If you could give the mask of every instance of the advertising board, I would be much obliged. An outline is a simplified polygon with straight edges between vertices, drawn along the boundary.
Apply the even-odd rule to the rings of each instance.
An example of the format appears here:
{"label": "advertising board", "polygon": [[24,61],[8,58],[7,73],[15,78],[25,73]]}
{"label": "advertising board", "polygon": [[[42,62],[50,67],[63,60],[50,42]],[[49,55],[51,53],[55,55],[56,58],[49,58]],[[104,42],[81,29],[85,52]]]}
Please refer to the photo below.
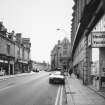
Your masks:
{"label": "advertising board", "polygon": [[97,48],[101,47],[105,47],[105,32],[92,32],[92,44],[91,42],[92,46],[93,47],[97,47]]}

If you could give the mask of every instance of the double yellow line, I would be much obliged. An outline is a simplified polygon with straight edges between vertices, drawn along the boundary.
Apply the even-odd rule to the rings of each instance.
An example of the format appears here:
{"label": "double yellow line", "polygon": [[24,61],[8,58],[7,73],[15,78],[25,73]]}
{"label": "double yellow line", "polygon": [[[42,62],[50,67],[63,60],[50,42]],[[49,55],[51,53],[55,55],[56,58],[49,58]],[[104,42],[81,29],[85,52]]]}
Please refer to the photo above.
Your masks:
{"label": "double yellow line", "polygon": [[55,104],[53,105],[62,105],[62,101],[63,93],[63,86],[59,86],[57,93],[56,100],[55,99]]}

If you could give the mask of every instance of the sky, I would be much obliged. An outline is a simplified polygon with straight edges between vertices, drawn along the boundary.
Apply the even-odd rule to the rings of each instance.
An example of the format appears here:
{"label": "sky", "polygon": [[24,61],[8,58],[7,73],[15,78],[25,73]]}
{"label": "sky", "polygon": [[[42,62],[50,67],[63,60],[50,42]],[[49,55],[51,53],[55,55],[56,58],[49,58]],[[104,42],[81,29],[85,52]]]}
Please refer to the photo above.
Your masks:
{"label": "sky", "polygon": [[[72,14],[73,10],[72,9],[74,3],[73,0],[0,0],[0,21],[3,21],[4,26],[8,29],[8,32],[10,32],[14,29],[15,33],[22,33],[22,37],[30,38],[31,44],[31,59],[37,61],[41,62],[43,61],[50,62],[50,57],[51,51],[58,40],[62,40],[65,36],[66,37],[70,39],[71,24]],[[57,32],[57,28],[60,28],[59,32],[58,30]]]}

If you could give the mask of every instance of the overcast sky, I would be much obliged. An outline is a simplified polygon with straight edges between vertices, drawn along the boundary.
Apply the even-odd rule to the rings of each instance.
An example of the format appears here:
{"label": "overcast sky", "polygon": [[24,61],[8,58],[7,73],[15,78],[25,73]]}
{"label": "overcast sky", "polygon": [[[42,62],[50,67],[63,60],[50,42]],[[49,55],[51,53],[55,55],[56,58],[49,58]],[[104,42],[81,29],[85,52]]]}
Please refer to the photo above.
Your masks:
{"label": "overcast sky", "polygon": [[[3,21],[4,26],[8,29],[9,32],[13,30],[17,33],[22,33],[22,36],[25,37],[29,37],[31,40],[31,45],[32,43],[31,50],[31,58],[32,60],[41,61],[41,63],[44,59],[47,63],[49,61],[50,63],[50,55],[51,51],[58,40],[62,40],[65,36],[69,38],[70,38],[70,33],[72,14],[73,0],[0,0],[0,21]],[[58,28],[62,29],[59,31],[55,30]],[[64,31],[65,29],[65,33]]]}

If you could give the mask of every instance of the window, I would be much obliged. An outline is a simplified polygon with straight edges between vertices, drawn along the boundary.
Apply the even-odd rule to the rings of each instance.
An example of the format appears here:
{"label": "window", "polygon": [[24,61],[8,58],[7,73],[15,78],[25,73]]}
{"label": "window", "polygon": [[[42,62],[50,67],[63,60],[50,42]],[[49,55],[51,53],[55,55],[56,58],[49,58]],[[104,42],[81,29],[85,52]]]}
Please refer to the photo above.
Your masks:
{"label": "window", "polygon": [[7,53],[10,54],[10,45],[7,44]]}
{"label": "window", "polygon": [[67,55],[67,51],[65,49],[63,52],[63,55]]}

